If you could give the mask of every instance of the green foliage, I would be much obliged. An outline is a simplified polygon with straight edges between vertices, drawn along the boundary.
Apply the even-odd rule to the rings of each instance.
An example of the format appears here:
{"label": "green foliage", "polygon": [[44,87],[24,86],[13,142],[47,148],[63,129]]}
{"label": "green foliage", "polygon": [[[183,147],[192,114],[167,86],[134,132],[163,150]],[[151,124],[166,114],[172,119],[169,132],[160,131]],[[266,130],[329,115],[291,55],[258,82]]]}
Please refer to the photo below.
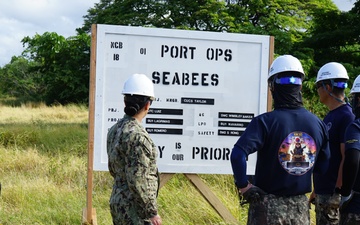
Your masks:
{"label": "green foliage", "polygon": [[308,36],[303,42],[298,45],[313,49],[313,58],[316,63],[309,75],[311,77],[316,77],[317,70],[323,65],[328,62],[332,62],[333,61],[341,63],[347,68],[350,79],[350,84],[359,72],[360,60],[360,47],[359,43],[360,29],[359,0],[357,2],[352,10],[348,12],[341,12],[337,9],[329,8],[319,8],[313,12],[313,25],[308,31]]}
{"label": "green foliage", "polygon": [[15,97],[19,100],[30,101],[39,101],[39,93],[41,93],[41,87],[36,81],[40,75],[38,72],[31,72],[30,69],[37,64],[29,61],[23,57],[19,57],[13,56],[11,62],[0,69],[0,94]]}
{"label": "green foliage", "polygon": [[163,10],[164,15],[153,25],[158,26],[169,28],[200,30],[220,32],[229,30],[233,24],[233,19],[228,13],[224,2],[215,0],[199,1],[195,2],[190,0],[181,1],[177,0],[170,1],[164,1]]}
{"label": "green foliage", "polygon": [[87,15],[84,16],[84,27],[77,29],[78,33],[89,33],[91,29],[91,24],[113,24],[135,26],[148,26],[153,24],[153,20],[162,16],[163,16],[162,7],[162,1],[152,0],[103,0],[95,4],[94,8],[90,8]]}
{"label": "green foliage", "polygon": [[303,43],[310,47],[316,49],[315,54],[315,58],[320,66],[330,61],[346,62],[346,60],[351,56],[351,52],[343,52],[342,47],[346,47],[352,44],[350,33],[353,28],[353,23],[349,21],[351,21],[349,14],[334,10],[332,11],[325,11],[319,12],[314,19],[315,24],[310,33],[311,34],[307,40]]}
{"label": "green foliage", "polygon": [[[297,1],[293,0],[265,1],[250,0],[246,1],[242,1],[230,0],[228,5],[230,13],[234,18],[237,29],[232,31],[234,32],[271,35],[275,37],[275,50],[277,54],[290,54],[294,49],[294,44],[301,42],[305,34],[305,31],[311,26],[312,22],[311,18],[313,10],[319,7],[318,1]],[[326,7],[334,5],[329,0]]]}
{"label": "green foliage", "polygon": [[37,76],[35,82],[41,87],[40,98],[48,104],[57,103],[63,104],[70,103],[84,103],[88,101],[90,56],[90,36],[86,34],[80,34],[76,36],[65,39],[63,36],[53,33],[46,32],[42,35],[36,34],[33,38],[27,37],[23,38],[22,42],[26,48],[23,53],[28,59],[36,63],[35,65],[30,68],[30,72],[41,74],[41,76]]}
{"label": "green foliage", "polygon": [[[112,1],[108,0],[102,0],[92,8],[88,10],[88,14],[83,18],[85,19],[84,26],[77,32],[90,32],[91,24],[107,24],[141,26],[148,26],[194,30],[270,35],[275,36],[275,55],[287,54],[291,54],[299,58],[302,62],[307,75],[308,82],[312,82],[317,70],[320,66],[315,60],[318,54],[316,45],[309,47],[311,45],[303,44],[304,40],[309,40],[312,34],[308,32],[317,27],[316,22],[320,19],[323,12],[332,13],[339,13],[334,3],[330,0],[309,0],[305,1],[293,0],[278,0],[274,1],[266,0],[248,0],[244,1],[234,0],[219,1],[215,0],[203,0],[199,1],[181,0],[165,0],[161,1],[151,0],[139,0],[135,1],[119,0]],[[317,93],[308,87],[304,87],[303,91],[306,98],[313,100],[317,97]],[[315,107],[314,110],[319,110],[323,107]]]}
{"label": "green foliage", "polygon": [[[234,0],[204,0],[198,1],[180,0],[102,0],[89,9],[84,18],[84,26],[77,29],[78,35],[68,39],[54,33],[47,32],[42,35],[38,34],[31,38],[26,36],[22,41],[25,47],[23,54],[26,58],[16,56],[10,63],[0,70],[0,77],[4,82],[0,84],[0,94],[37,101],[44,101],[48,104],[59,103],[63,104],[72,103],[87,103],[88,99],[90,38],[89,34],[92,24],[104,24],[142,26],[208,31],[271,35],[275,37],[275,55],[291,54],[299,58],[303,63],[308,84],[303,89],[304,96],[308,101],[312,101],[318,96],[311,87],[318,70],[325,62],[336,61],[348,65],[350,78],[354,79],[360,72],[359,68],[360,56],[359,46],[360,28],[360,4],[358,0],[351,12],[340,12],[331,0],[260,0],[248,0],[244,1]],[[320,110],[321,106],[313,109]]]}
{"label": "green foliage", "polygon": [[223,32],[231,32],[257,34],[265,34],[275,36],[276,46],[277,53],[282,54],[288,53],[292,50],[293,44],[302,41],[305,31],[311,26],[312,22],[311,18],[314,11],[320,8],[335,8],[335,5],[329,0],[310,0],[306,1],[290,0],[264,1],[252,0],[243,1],[233,0],[224,1],[210,0],[195,1],[187,0],[165,0],[161,1],[151,0],[139,0],[135,1],[119,0],[115,1],[103,0],[92,8],[88,10],[88,14],[83,18],[85,19],[84,26],[77,31],[80,32],[90,32],[91,24],[107,24],[141,26],[150,26],[168,28],[199,30]]}

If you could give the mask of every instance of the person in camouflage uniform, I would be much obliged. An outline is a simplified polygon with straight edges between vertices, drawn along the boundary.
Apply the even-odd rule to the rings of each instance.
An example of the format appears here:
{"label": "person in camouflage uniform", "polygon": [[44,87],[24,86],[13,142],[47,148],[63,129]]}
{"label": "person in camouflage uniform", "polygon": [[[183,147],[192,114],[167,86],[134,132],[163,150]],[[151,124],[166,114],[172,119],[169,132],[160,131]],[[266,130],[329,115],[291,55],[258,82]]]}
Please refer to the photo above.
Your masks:
{"label": "person in camouflage uniform", "polygon": [[355,80],[352,88],[350,93],[352,98],[351,102],[353,113],[355,114],[356,120],[349,125],[346,130],[345,135],[345,157],[343,171],[343,177],[341,191],[340,214],[340,225],[356,225],[360,224],[360,174],[359,170],[360,166],[360,74]]}
{"label": "person in camouflage uniform", "polygon": [[[310,225],[310,217],[308,201],[306,194],[312,191],[312,173],[324,173],[327,169],[330,155],[328,144],[328,134],[325,124],[316,116],[304,108],[301,94],[302,82],[305,76],[300,60],[290,55],[284,55],[276,58],[270,67],[268,82],[274,102],[274,110],[257,116],[252,120],[234,146],[231,153],[231,164],[235,180],[235,184],[239,192],[241,204],[249,203],[247,225]],[[250,184],[247,174],[247,157],[256,152],[257,156],[255,174]],[[301,151],[293,152],[294,148],[301,148]]]}
{"label": "person in camouflage uniform", "polygon": [[153,85],[150,79],[142,74],[134,74],[125,82],[123,92],[125,105],[124,109],[125,113],[124,117],[111,127],[108,133],[107,140],[108,167],[111,175],[114,179],[114,183],[112,193],[110,199],[110,210],[114,225],[143,225],[147,224],[162,225],[161,217],[158,214],[157,201],[157,197],[159,186],[159,176],[156,163],[157,155],[156,146],[140,122],[147,114],[154,97]]}

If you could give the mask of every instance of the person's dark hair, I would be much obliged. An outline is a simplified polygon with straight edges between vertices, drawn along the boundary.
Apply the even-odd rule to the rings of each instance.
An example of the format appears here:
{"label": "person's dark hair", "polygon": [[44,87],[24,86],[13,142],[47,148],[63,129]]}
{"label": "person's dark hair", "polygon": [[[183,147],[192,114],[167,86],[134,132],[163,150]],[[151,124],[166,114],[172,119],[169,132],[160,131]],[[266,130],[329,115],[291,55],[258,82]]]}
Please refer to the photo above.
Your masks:
{"label": "person's dark hair", "polygon": [[124,97],[125,106],[124,111],[127,115],[132,116],[136,115],[145,105],[149,100],[151,104],[152,102],[151,98],[147,96],[138,95],[134,95],[126,94]]}
{"label": "person's dark hair", "polygon": [[332,82],[340,83],[339,82],[345,83],[348,81],[345,79],[336,79],[332,80],[324,80],[319,82],[323,82],[326,86],[326,84],[330,86],[331,88],[332,86],[332,93],[337,96],[342,95],[345,93],[345,87],[341,87],[333,86]]}
{"label": "person's dark hair", "polygon": [[351,102],[352,110],[356,118],[360,118],[360,93],[353,93],[351,97]]}

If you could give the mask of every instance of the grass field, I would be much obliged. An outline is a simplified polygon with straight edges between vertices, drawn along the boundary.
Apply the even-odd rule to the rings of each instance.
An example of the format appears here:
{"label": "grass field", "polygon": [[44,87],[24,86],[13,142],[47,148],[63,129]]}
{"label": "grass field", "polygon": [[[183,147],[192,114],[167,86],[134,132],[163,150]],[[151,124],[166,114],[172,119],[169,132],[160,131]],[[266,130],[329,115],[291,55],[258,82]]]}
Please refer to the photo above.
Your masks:
{"label": "grass field", "polygon": [[[39,225],[46,224],[73,225],[82,223],[82,211],[86,206],[88,123],[88,111],[86,107],[74,105],[48,107],[41,104],[36,105],[23,105],[19,107],[0,105],[0,180],[2,187],[0,202],[0,225]],[[215,211],[183,174],[177,174],[160,189],[158,201],[159,205],[159,213],[162,217],[164,225],[178,225],[227,224]],[[232,176],[228,175],[199,175],[199,176],[239,222],[237,224],[246,224],[246,217],[247,209],[239,207],[237,194],[234,188]],[[102,172],[94,171],[93,206],[96,210],[97,223],[107,225],[112,223],[108,203],[112,185],[112,180],[108,172]]]}

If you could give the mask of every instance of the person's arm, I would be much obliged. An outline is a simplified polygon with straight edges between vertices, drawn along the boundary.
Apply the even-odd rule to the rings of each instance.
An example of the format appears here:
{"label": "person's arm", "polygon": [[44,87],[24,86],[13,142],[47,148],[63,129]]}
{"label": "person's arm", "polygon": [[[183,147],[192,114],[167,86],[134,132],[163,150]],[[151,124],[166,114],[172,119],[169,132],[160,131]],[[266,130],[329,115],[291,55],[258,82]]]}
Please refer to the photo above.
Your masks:
{"label": "person's arm", "polygon": [[248,155],[252,154],[262,149],[263,141],[266,139],[267,129],[264,125],[263,117],[259,116],[252,119],[252,120],[244,132],[234,145],[230,156],[230,160],[236,185],[238,189],[246,187],[248,184],[247,167],[247,163]]}
{"label": "person's arm", "polygon": [[356,149],[347,149],[345,153],[345,157],[343,169],[342,174],[342,182],[341,195],[344,196],[349,196],[350,194],[358,174],[359,167],[360,161],[360,151]]}
{"label": "person's arm", "polygon": [[314,167],[314,171],[312,172],[319,174],[325,174],[325,173],[327,170],[329,166],[329,160],[320,160],[316,161],[316,163]]}
{"label": "person's arm", "polygon": [[338,189],[341,189],[342,183],[343,168],[345,157],[345,148],[346,150],[345,144],[346,140],[345,139],[349,136],[347,128],[352,124],[355,118],[355,116],[354,115],[350,113],[350,116],[348,116],[344,114],[341,121],[342,121],[341,126],[340,126],[338,131],[340,136],[340,146],[341,160],[338,171],[338,175],[336,185],[335,187]]}
{"label": "person's arm", "polygon": [[325,174],[329,166],[329,161],[331,153],[330,152],[328,138],[327,139],[328,135],[326,130],[326,135],[320,150],[316,159],[316,162],[314,166],[314,170],[313,173],[321,174]]}
{"label": "person's arm", "polygon": [[358,173],[360,161],[360,151],[357,149],[347,149],[345,153],[345,157],[342,176],[342,187],[340,191],[341,197],[340,206],[339,206],[341,211],[342,210],[347,207],[353,196],[353,192],[352,189],[355,183]]}
{"label": "person's arm", "polygon": [[[313,173],[324,174],[327,170],[329,166],[329,164],[330,152],[328,144],[328,140],[326,138],[324,145],[320,151],[315,164],[314,168]],[[313,190],[310,195],[309,198],[309,208],[311,208],[311,204],[315,204],[316,192]]]}
{"label": "person's arm", "polygon": [[152,146],[150,142],[147,142],[145,137],[136,137],[136,141],[129,143],[128,142],[129,148],[127,152],[126,173],[128,185],[131,192],[134,197],[135,202],[139,205],[139,209],[142,209],[139,213],[143,214],[144,218],[152,218],[158,214],[157,209],[157,201],[156,201],[158,185],[157,169],[155,162],[155,157],[152,152]]}
{"label": "person's arm", "polygon": [[240,205],[245,205],[243,204],[258,202],[266,194],[263,190],[258,187],[255,186],[248,181],[248,176],[246,175],[247,157],[246,153],[236,145],[235,145],[232,152],[231,157],[231,162],[233,170],[235,180],[235,184],[238,188],[239,196],[243,196],[240,199]]}
{"label": "person's arm", "polygon": [[230,158],[236,186],[240,189],[245,187],[249,184],[248,183],[246,172],[247,162],[246,163],[247,156],[245,152],[236,145],[233,147]]}
{"label": "person's arm", "polygon": [[346,144],[342,143],[340,145],[341,158],[342,157],[339,167],[338,171],[338,175],[336,184],[336,188],[341,188],[342,186],[342,182],[343,168],[345,157],[345,145]]}
{"label": "person's arm", "polygon": [[[321,148],[316,159],[316,164],[315,162],[313,173],[321,174],[325,174],[329,166],[330,152],[328,138],[328,133],[326,130],[324,125],[324,129],[323,130],[325,134],[323,142],[321,146]],[[316,192],[313,190],[309,197],[309,206],[311,209],[311,204],[315,204]]]}

